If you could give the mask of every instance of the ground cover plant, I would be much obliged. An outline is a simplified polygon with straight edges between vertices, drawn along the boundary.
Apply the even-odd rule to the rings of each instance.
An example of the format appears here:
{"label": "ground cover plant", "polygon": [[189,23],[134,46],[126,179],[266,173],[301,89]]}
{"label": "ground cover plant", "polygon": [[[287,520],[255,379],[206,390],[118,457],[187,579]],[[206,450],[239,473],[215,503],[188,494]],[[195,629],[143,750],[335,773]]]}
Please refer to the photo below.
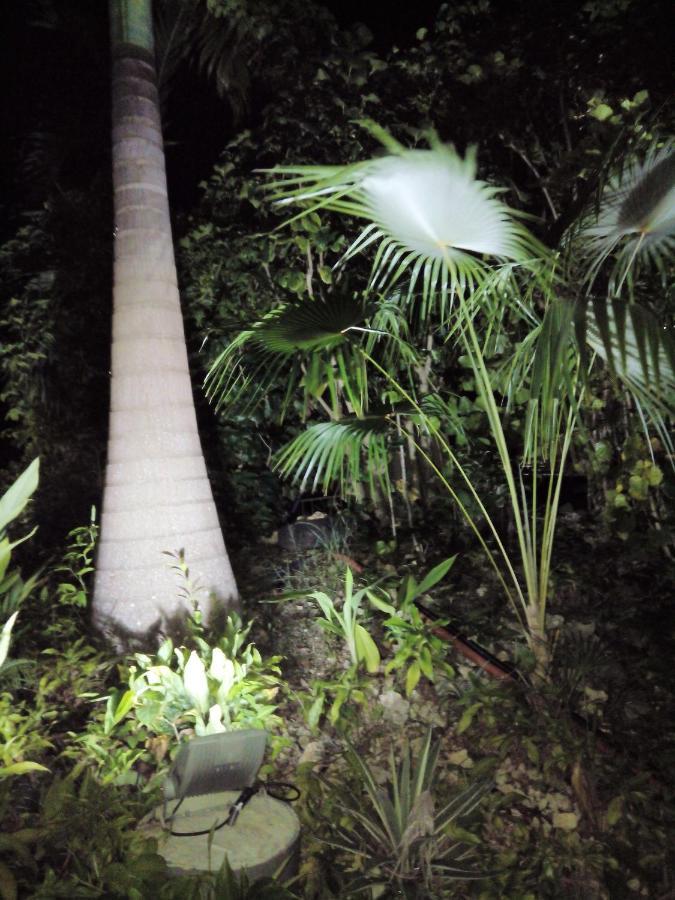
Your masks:
{"label": "ground cover plant", "polygon": [[[663,64],[663,15],[658,2],[578,2],[564,12],[522,0],[515,18],[491,2],[446,4],[394,48],[363,26],[339,27],[329,10],[300,3],[156,2],[155,34],[169,176],[200,151],[179,96],[190,53],[217,82],[209,114],[228,123],[203,174],[199,200],[187,190],[173,219],[188,346],[204,453],[241,595],[241,607],[218,623],[203,621],[201,588],[176,533],[163,558],[177,580],[176,603],[191,613],[179,629],[127,647],[111,647],[92,625],[92,597],[103,462],[107,327],[101,322],[111,264],[107,150],[82,166],[75,124],[60,144],[46,119],[24,137],[31,191],[8,202],[10,237],[0,249],[6,303],[2,311],[3,495],[0,499],[0,897],[239,898],[669,898],[675,890],[673,611],[675,469],[672,436],[675,389],[672,288],[674,162],[669,74]],[[294,878],[253,881],[230,871],[173,875],[145,824],[180,745],[198,736],[250,726],[270,732],[261,778],[297,786],[302,855]],[[68,49],[96,32],[45,3],[35,23],[58,40],[56,26],[69,25]]]}

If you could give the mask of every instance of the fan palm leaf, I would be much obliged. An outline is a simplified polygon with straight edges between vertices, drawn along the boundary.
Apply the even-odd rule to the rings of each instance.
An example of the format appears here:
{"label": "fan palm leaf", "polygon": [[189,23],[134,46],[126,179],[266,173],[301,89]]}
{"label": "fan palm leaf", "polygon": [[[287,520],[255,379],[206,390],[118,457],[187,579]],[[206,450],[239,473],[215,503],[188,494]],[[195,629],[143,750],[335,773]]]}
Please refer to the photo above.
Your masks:
{"label": "fan palm leaf", "polygon": [[[586,340],[591,349],[610,366],[634,399],[646,433],[652,426],[671,455],[675,452],[668,422],[675,416],[675,341],[648,310],[637,304],[629,304],[618,317],[614,311],[621,305],[615,303],[607,307],[603,304],[596,304],[586,310],[588,323],[585,329]],[[604,313],[601,326],[597,308]]]}
{"label": "fan palm leaf", "polygon": [[538,416],[538,441],[548,456],[555,441],[556,412],[564,404],[577,403],[579,385],[574,375],[581,360],[581,373],[588,373],[592,364],[591,355],[602,360],[618,382],[632,395],[638,405],[645,427],[650,423],[665,446],[671,448],[672,444],[666,420],[675,414],[675,341],[649,311],[637,303],[597,300],[589,304],[556,299],[551,302],[542,320],[531,329],[504,366],[502,378],[510,401],[519,393],[526,390],[531,400],[526,430],[524,456],[531,462],[534,415]]}
{"label": "fan palm leaf", "polygon": [[[588,348],[605,362],[611,373],[633,396],[647,428],[648,421],[668,447],[672,446],[665,419],[675,413],[675,343],[670,332],[643,306],[635,302],[635,287],[638,273],[647,267],[656,270],[664,281],[675,252],[675,154],[672,141],[660,146],[655,140],[641,159],[633,155],[606,180],[597,208],[585,216],[571,243],[572,252],[578,249],[587,266],[585,276],[589,293],[602,270],[607,269],[607,299],[586,301],[578,304],[575,325],[578,349],[588,363]],[[624,286],[627,290],[627,300],[621,297]]]}
{"label": "fan palm leaf", "polygon": [[587,217],[578,236],[584,245],[580,250],[589,260],[587,278],[590,288],[604,264],[611,257],[612,263],[609,278],[609,294],[618,294],[626,281],[630,284],[631,270],[639,263],[649,262],[663,273],[675,249],[675,154],[672,142],[660,148],[653,143],[642,160],[634,158],[626,165],[610,177],[605,185],[597,211]]}
{"label": "fan palm leaf", "polygon": [[278,167],[268,172],[276,178],[266,186],[277,203],[301,205],[302,211],[324,209],[361,218],[370,222],[344,253],[343,262],[373,244],[378,244],[369,285],[371,290],[388,290],[406,275],[408,279],[407,301],[411,299],[416,289],[421,293],[420,318],[424,321],[434,310],[445,320],[455,295],[466,296],[482,283],[493,267],[486,258],[491,256],[501,264],[514,263],[536,269],[540,268],[532,263],[546,252],[519,220],[521,214],[509,208],[498,197],[502,190],[476,179],[476,149],[469,148],[464,158],[432,134],[429,150],[407,150],[384,136],[380,128],[375,134],[386,142],[391,155],[341,167]]}
{"label": "fan palm leaf", "polygon": [[326,493],[337,480],[344,493],[357,491],[365,480],[373,496],[380,488],[386,495],[391,492],[388,467],[390,442],[396,427],[396,413],[411,412],[408,407],[399,406],[386,410],[373,410],[363,417],[351,416],[335,421],[322,422],[310,426],[276,454],[275,465],[282,475],[300,483],[300,491],[309,486],[313,491],[321,487]]}
{"label": "fan palm leaf", "polygon": [[[642,336],[653,331],[636,331],[634,345],[626,338],[627,323],[634,320],[611,306],[615,336],[606,304],[592,310],[580,350],[574,352],[574,339],[582,330],[573,327],[575,306],[554,300],[560,282],[554,261],[498,197],[498,190],[476,179],[475,152],[469,151],[464,159],[432,137],[430,150],[406,150],[388,139],[389,156],[345,167],[291,167],[272,170],[280,176],[269,188],[278,203],[300,205],[302,215],[321,208],[362,218],[368,223],[345,253],[344,259],[377,244],[369,288],[380,292],[407,278],[409,288],[402,303],[417,303],[421,320],[437,316],[459,342],[472,369],[479,402],[484,409],[505,480],[518,546],[517,566],[461,465],[457,467],[488,523],[497,548],[497,556],[481,542],[526,631],[527,640],[536,658],[536,677],[545,677],[549,661],[546,633],[546,611],[553,546],[563,475],[580,409],[582,378],[578,377],[587,338],[600,356],[604,348],[609,359],[618,352],[626,380],[639,378],[633,361],[639,359],[647,398],[656,394],[649,382],[649,355],[655,361],[653,374],[657,388],[663,366],[658,342],[647,343]],[[514,309],[531,327],[513,366],[531,397],[526,432],[526,454],[532,461],[531,496],[525,489],[522,471],[515,469],[503,422],[504,410],[494,388],[494,374],[487,365],[507,309]],[[640,220],[640,234],[627,267],[645,246],[662,261],[671,228],[670,193],[661,192],[661,183],[670,181],[671,165],[665,157],[656,161],[651,178],[641,169],[639,197],[652,197],[653,203],[638,202],[631,190],[621,198],[604,237],[599,231],[591,237],[604,260],[614,250],[617,224],[629,234],[629,222]],[[329,450],[330,432],[317,433],[302,447],[298,443],[293,466],[303,462],[303,480],[314,474],[315,486],[333,465],[343,471],[359,461],[356,433],[365,427],[380,462],[385,458],[382,427],[370,430],[364,422],[351,428],[346,424],[335,440],[341,451]],[[537,507],[537,458],[548,457],[543,516]],[[420,412],[412,397],[371,356],[367,360]],[[435,470],[481,540],[472,517],[442,473]],[[513,304],[512,280],[522,285],[521,270],[533,284]],[[446,456],[456,464],[456,457],[446,440],[438,436]],[[544,301],[545,313],[541,320],[536,308]]]}
{"label": "fan palm leaf", "polygon": [[286,398],[282,405],[282,417],[295,390],[302,384],[306,410],[311,400],[328,391],[334,416],[339,416],[339,397],[342,393],[355,411],[361,412],[366,408],[367,382],[364,361],[352,345],[364,330],[368,310],[363,300],[345,295],[332,295],[328,300],[321,299],[284,305],[272,311],[250,329],[243,331],[221,352],[212,365],[206,379],[207,395],[218,407],[240,405],[244,411],[249,411],[268,393],[282,373],[287,383]]}

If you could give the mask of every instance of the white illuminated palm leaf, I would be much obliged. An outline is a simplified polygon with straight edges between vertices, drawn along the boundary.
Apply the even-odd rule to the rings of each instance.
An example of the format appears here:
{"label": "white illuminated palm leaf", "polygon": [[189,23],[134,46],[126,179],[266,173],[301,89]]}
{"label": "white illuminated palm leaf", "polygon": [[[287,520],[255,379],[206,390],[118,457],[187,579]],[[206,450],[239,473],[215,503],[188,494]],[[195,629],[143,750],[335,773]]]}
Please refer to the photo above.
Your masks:
{"label": "white illuminated palm leaf", "polygon": [[636,262],[647,260],[662,271],[675,250],[675,153],[671,144],[659,150],[652,146],[643,160],[634,160],[609,179],[605,187],[598,212],[581,231],[581,238],[587,243],[582,251],[592,259],[587,276],[591,285],[608,257],[615,257],[609,281],[610,293],[619,292]]}
{"label": "white illuminated palm leaf", "polygon": [[371,288],[390,287],[405,275],[409,280],[408,300],[418,290],[423,299],[421,310],[424,318],[438,300],[443,319],[449,310],[449,302],[456,293],[465,296],[483,280],[496,261],[529,265],[544,252],[529,232],[516,218],[517,214],[497,198],[501,190],[476,179],[475,151],[471,148],[463,160],[452,147],[445,146],[432,139],[432,150],[406,150],[388,141],[388,146],[397,152],[392,155],[344,167],[278,167],[271,174],[286,176],[269,184],[273,198],[284,204],[300,204],[306,210],[326,209],[367,219],[369,223],[345,253],[344,260],[378,242],[370,284]]}

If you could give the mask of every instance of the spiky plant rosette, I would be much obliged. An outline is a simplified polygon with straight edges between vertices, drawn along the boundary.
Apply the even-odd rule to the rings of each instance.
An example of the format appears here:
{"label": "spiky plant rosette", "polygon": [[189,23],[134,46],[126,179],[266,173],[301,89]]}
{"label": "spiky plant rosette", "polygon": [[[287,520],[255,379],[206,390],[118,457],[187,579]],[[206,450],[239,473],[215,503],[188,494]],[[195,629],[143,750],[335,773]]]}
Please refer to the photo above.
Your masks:
{"label": "spiky plant rosette", "polygon": [[580,232],[581,252],[591,260],[586,277],[591,286],[606,260],[613,256],[613,264],[609,277],[609,293],[619,293],[635,265],[648,261],[664,274],[675,249],[675,154],[671,141],[666,146],[659,148],[653,143],[643,159],[633,158],[610,177],[604,187],[598,210],[588,217]]}
{"label": "spiky plant rosette", "polygon": [[409,276],[408,301],[419,286],[422,299],[421,317],[425,319],[435,301],[439,299],[441,319],[446,317],[453,294],[468,295],[494,269],[494,262],[530,266],[546,252],[518,219],[524,215],[509,208],[497,196],[504,190],[477,179],[476,148],[469,148],[463,159],[452,146],[442,144],[434,133],[429,136],[430,150],[408,150],[373,123],[363,123],[386,145],[390,155],[341,167],[277,167],[269,172],[276,177],[268,186],[272,198],[281,204],[298,204],[304,207],[298,218],[310,210],[324,209],[365,219],[370,222],[346,251],[341,262],[378,243],[369,286],[372,291],[389,289],[404,276]]}

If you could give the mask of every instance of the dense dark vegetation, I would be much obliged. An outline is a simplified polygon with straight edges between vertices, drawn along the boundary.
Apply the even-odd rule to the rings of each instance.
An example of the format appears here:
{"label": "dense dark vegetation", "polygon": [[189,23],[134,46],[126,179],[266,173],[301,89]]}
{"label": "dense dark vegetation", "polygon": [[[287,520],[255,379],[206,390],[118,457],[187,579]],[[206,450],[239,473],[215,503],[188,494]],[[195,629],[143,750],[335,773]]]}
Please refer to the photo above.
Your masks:
{"label": "dense dark vegetation", "polygon": [[[666,3],[611,0],[571,4],[472,2],[428,6],[427,22],[382,27],[366,8],[363,25],[301,1],[222,3],[208,7],[240,17],[224,98],[185,61],[177,67],[165,106],[167,153],[186,329],[205,452],[243,599],[243,623],[232,619],[226,633],[208,634],[196,614],[182,655],[170,657],[183,687],[176,697],[164,681],[142,699],[143,672],[168,660],[166,645],[158,656],[116,657],[88,627],[88,606],[105,451],[112,240],[105,17],[85,3],[45,6],[9,20],[12,40],[45,55],[47,75],[17,59],[26,87],[10,99],[3,215],[0,387],[3,489],[39,456],[40,486],[6,496],[0,521],[0,628],[12,617],[0,640],[0,897],[167,897],[236,896],[561,898],[671,897],[675,888],[672,845],[674,818],[673,566],[672,339],[674,316],[671,248],[618,285],[612,252],[589,288],[578,229],[601,208],[604,188],[673,134]],[[271,204],[258,170],[284,165],[348,165],[383,153],[376,131],[363,120],[375,121],[405,147],[425,148],[430,127],[462,154],[476,144],[479,178],[506,188],[508,205],[533,217],[527,227],[560,258],[562,299],[598,317],[610,291],[640,309],[646,344],[635,368],[649,383],[637,403],[615,339],[613,362],[602,339],[579,395],[580,410],[565,469],[544,626],[547,659],[538,658],[474,534],[437,476],[453,481],[461,464],[486,507],[484,517],[464,482],[456,490],[492,550],[491,519],[515,560],[518,534],[477,375],[460,340],[448,340],[453,319],[420,315],[420,299],[377,295],[390,317],[376,319],[366,288],[374,254],[365,252],[335,267],[359,231],[356,220],[322,209],[277,229],[290,215]],[[155,845],[134,828],[154,803],[177,742],[206,727],[184,672],[193,649],[208,669],[216,647],[238,664],[229,714],[235,727],[266,726],[272,734],[268,773],[299,784],[305,838],[299,879],[287,886],[226,888],[224,881],[169,878]],[[365,303],[361,324],[399,330],[401,355],[367,346],[380,368],[367,371],[368,417],[347,391],[361,347],[328,321],[318,341],[305,321],[256,404],[246,395],[208,401],[201,384],[222,350],[248,328],[254,335],[236,358],[245,371],[270,350],[253,326],[283,305],[348,311]],[[491,388],[501,408],[509,404],[504,430],[507,449],[531,496],[532,459],[522,465],[531,382],[509,383],[506,367],[532,328],[517,307],[504,307],[488,342],[485,319],[475,318]],[[427,794],[407,811],[405,841],[377,840],[383,798],[369,789],[363,762],[386,784],[389,748],[402,761],[408,738],[417,754],[431,728],[441,747]],[[280,475],[279,451],[321,422],[343,422],[356,413],[359,473],[301,484],[299,450]],[[496,680],[453,650],[420,614],[416,600],[519,673],[515,680]],[[522,278],[517,287],[542,321],[549,301],[539,282]],[[318,512],[312,541],[292,541],[290,523]],[[443,805],[465,791],[467,816],[444,821]],[[407,425],[404,390],[423,405]],[[672,172],[664,193],[672,242]],[[540,522],[547,461],[538,471]]]}

